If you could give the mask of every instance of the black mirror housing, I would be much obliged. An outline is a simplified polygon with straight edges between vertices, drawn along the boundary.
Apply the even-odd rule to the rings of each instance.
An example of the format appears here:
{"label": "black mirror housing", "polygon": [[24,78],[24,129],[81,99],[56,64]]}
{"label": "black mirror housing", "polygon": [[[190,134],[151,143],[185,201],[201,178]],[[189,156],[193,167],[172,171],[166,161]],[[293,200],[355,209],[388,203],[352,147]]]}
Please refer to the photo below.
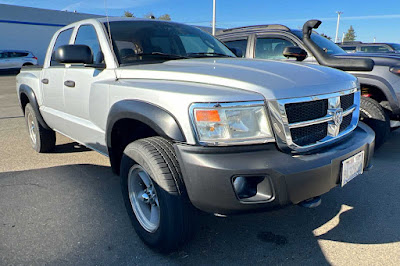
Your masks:
{"label": "black mirror housing", "polygon": [[241,49],[237,48],[230,48],[230,49],[236,56],[240,58],[243,57],[243,53]]}
{"label": "black mirror housing", "polygon": [[54,56],[54,60],[62,64],[93,64],[93,55],[91,50],[88,46],[84,45],[63,45],[58,48],[55,52]]}
{"label": "black mirror housing", "polygon": [[292,57],[296,58],[297,61],[303,61],[307,56],[307,52],[303,49],[297,46],[287,46],[289,47],[285,47],[283,51],[283,55],[288,58]]}

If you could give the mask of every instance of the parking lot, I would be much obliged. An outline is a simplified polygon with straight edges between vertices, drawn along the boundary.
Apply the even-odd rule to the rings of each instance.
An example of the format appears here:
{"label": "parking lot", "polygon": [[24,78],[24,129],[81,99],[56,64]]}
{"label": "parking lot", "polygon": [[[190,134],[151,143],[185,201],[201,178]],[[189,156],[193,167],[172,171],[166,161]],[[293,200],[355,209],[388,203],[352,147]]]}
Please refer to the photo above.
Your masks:
{"label": "parking lot", "polygon": [[30,146],[27,132],[15,91],[15,75],[2,74],[0,78],[0,264],[98,264],[102,265],[119,264],[203,264],[293,264],[323,264],[346,265],[353,264],[396,265],[400,264],[400,130],[393,133],[390,139],[375,155],[373,169],[352,181],[343,188],[337,188],[322,197],[322,205],[314,210],[293,206],[272,212],[234,216],[224,218],[203,214],[198,217],[198,230],[193,240],[179,251],[171,254],[158,254],[146,247],[133,231],[121,197],[118,176],[112,174],[107,158],[85,148],[58,134],[56,151],[49,154],[36,154]]}

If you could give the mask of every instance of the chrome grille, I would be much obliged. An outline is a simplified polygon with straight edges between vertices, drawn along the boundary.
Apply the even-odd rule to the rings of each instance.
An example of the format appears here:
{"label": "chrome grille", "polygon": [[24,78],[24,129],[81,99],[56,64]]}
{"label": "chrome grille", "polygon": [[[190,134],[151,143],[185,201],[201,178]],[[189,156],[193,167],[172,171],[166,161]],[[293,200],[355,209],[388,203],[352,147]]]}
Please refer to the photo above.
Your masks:
{"label": "chrome grille", "polygon": [[340,126],[340,132],[344,131],[344,130],[350,126],[352,118],[352,117],[351,113],[350,115],[348,115],[344,117],[342,122]]}
{"label": "chrome grille", "polygon": [[327,134],[328,124],[326,123],[320,123],[322,124],[317,124],[299,128],[294,128],[290,130],[293,141],[295,143],[300,146],[304,146],[310,144],[310,143],[314,143],[324,138]]}
{"label": "chrome grille", "polygon": [[347,110],[348,109],[352,106],[353,106],[354,102],[354,94],[347,94],[349,95],[340,96],[341,106],[343,110]]}
{"label": "chrome grille", "polygon": [[278,141],[293,150],[306,151],[333,141],[346,135],[356,128],[358,122],[359,114],[360,92],[355,88],[347,91],[318,96],[280,100],[268,103],[270,111],[272,115],[272,122]]}
{"label": "chrome grille", "polygon": [[298,103],[292,103],[286,104],[285,108],[289,123],[293,123],[320,118],[326,116],[328,107],[328,99],[323,100],[306,102]]}

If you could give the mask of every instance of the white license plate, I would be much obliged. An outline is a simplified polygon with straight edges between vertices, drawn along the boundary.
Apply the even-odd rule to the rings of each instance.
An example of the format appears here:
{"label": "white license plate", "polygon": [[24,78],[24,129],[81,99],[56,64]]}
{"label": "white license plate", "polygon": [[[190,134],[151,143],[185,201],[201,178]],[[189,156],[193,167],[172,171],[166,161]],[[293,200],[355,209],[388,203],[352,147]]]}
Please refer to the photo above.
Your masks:
{"label": "white license plate", "polygon": [[363,151],[359,153],[358,153],[347,159],[343,161],[342,162],[341,186],[343,187],[346,184],[357,176],[363,173],[364,165],[364,151]]}

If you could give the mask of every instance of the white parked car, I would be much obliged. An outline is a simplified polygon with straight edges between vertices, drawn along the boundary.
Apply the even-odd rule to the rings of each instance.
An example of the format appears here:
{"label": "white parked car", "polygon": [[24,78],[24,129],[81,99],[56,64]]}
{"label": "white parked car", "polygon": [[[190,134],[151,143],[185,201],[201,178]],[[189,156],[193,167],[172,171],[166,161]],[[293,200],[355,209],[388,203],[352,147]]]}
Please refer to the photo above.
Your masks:
{"label": "white parked car", "polygon": [[0,50],[0,69],[21,69],[23,65],[24,66],[33,65],[37,65],[37,58],[32,52],[19,50]]}

